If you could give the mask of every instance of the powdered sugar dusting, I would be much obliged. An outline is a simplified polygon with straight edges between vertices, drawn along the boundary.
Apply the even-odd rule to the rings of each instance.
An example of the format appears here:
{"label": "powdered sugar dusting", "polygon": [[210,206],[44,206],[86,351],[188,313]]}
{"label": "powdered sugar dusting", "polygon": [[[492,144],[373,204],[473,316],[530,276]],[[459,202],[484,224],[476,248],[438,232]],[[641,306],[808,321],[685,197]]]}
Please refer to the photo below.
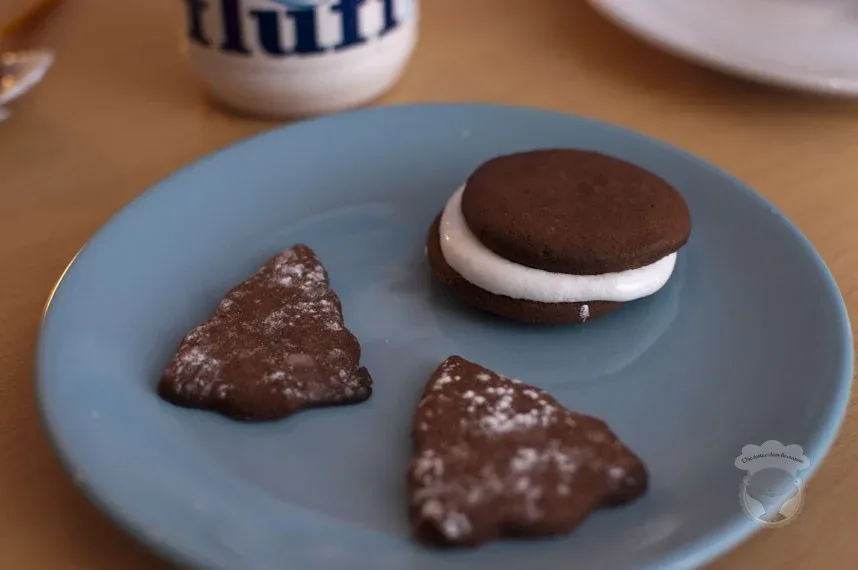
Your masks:
{"label": "powdered sugar dusting", "polygon": [[467,516],[459,512],[453,511],[444,514],[441,520],[441,530],[447,538],[455,540],[469,534],[471,530],[471,524]]}
{"label": "powdered sugar dusting", "polygon": [[443,375],[438,378],[434,385],[433,389],[440,392],[444,385],[449,383],[453,381],[453,378],[449,375]]}
{"label": "powdered sugar dusting", "polygon": [[287,287],[296,286],[308,292],[315,288],[326,285],[327,281],[327,276],[323,266],[314,260],[303,261],[295,250],[289,249],[275,258],[273,268],[274,278],[280,284]]}
{"label": "powdered sugar dusting", "polygon": [[193,346],[188,350],[177,355],[175,367],[177,375],[190,373],[191,376],[188,381],[177,385],[177,391],[185,393],[199,393],[206,397],[214,387],[211,382],[207,382],[205,378],[218,376],[221,368],[221,361],[211,355],[206,346]]}
{"label": "powdered sugar dusting", "polygon": [[420,513],[423,518],[435,522],[444,536],[451,540],[455,540],[465,536],[471,531],[471,523],[467,516],[457,511],[446,511],[440,501],[429,499],[423,504]]}

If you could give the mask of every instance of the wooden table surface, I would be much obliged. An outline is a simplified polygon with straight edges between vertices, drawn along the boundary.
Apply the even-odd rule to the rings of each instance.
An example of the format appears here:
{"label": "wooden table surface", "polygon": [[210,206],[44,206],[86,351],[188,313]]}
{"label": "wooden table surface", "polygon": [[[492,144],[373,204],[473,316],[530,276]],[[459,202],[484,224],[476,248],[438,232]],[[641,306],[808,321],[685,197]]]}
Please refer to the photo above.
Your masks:
{"label": "wooden table surface", "polygon": [[[33,385],[33,353],[42,307],[51,286],[73,254],[105,220],[143,190],[186,163],[234,141],[269,128],[277,123],[232,117],[205,104],[183,65],[180,51],[181,5],[177,0],[88,0],[66,3],[42,31],[37,43],[57,49],[58,60],[42,85],[13,107],[14,116],[0,127],[0,495],[0,568],[20,570],[154,570],[168,567],[115,528],[79,495],[51,452],[36,413]],[[831,268],[853,313],[858,303],[858,103],[820,99],[745,83],[680,61],[644,45],[603,21],[580,0],[428,0],[423,3],[422,41],[402,82],[378,104],[435,101],[470,101],[521,104],[586,115],[618,123],[676,144],[734,173],[774,202],[809,236]],[[811,484],[803,515],[788,528],[763,532],[710,567],[715,570],[811,568],[854,570],[858,544],[854,537],[858,505],[858,421],[847,419],[832,453]]]}

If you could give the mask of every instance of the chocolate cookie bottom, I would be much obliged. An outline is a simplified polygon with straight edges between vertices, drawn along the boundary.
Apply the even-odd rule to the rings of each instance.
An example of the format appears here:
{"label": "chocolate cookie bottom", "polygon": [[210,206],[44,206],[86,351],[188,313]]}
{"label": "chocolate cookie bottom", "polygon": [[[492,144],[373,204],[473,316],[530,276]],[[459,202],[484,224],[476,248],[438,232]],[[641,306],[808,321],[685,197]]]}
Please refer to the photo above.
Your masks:
{"label": "chocolate cookie bottom", "polygon": [[469,282],[460,275],[447,263],[440,246],[440,236],[439,229],[441,216],[440,212],[429,229],[427,240],[427,256],[434,273],[438,279],[452,290],[455,295],[468,305],[478,309],[507,319],[530,324],[561,324],[582,323],[605,315],[619,307],[623,303],[607,301],[598,301],[583,303],[547,303],[517,299],[491,293]]}

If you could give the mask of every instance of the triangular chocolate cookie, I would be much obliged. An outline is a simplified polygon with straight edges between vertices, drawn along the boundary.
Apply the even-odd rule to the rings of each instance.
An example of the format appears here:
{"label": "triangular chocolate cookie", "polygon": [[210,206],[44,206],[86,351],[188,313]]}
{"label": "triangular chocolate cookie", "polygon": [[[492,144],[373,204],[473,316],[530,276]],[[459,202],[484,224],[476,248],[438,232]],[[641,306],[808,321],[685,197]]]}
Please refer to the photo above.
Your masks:
{"label": "triangular chocolate cookie", "polygon": [[412,437],[416,448],[408,479],[411,518],[417,537],[435,546],[475,546],[494,539],[554,535],[571,531],[595,509],[627,503],[642,495],[648,487],[648,474],[642,461],[619,440],[603,421],[568,410],[546,392],[515,380],[508,379],[458,356],[451,356],[439,365],[428,382],[413,420]]}
{"label": "triangular chocolate cookie", "polygon": [[344,325],[340,299],[330,287],[327,272],[310,248],[304,245],[296,245],[272,258],[254,275],[230,291],[220,303],[212,317],[192,330],[183,340],[177,352],[168,364],[158,387],[159,396],[179,406],[211,410],[236,419],[249,420],[271,420],[285,417],[305,408],[362,402],[372,394],[372,380],[367,370],[359,365],[361,350],[358,340]]}

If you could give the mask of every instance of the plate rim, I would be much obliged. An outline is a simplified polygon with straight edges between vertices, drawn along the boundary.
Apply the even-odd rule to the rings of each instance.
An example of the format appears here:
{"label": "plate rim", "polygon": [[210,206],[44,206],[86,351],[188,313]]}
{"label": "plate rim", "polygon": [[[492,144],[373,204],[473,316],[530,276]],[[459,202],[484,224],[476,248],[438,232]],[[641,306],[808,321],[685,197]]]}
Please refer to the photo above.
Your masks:
{"label": "plate rim", "polygon": [[[826,461],[840,433],[850,399],[855,374],[853,333],[846,303],[839,286],[825,260],[800,228],[766,197],[728,171],[701,157],[661,139],[627,127],[595,118],[549,109],[511,104],[441,102],[437,103],[402,103],[347,111],[274,126],[230,143],[189,162],[151,184],[124,205],[117,208],[91,235],[70,260],[48,293],[41,316],[35,347],[34,377],[37,413],[50,447],[74,485],[115,527],[159,557],[188,568],[207,568],[202,561],[180,547],[177,543],[154,538],[87,479],[76,481],[73,475],[81,469],[72,450],[65,447],[58,432],[57,420],[47,397],[49,380],[45,377],[44,364],[49,347],[45,332],[45,326],[52,313],[53,302],[65,279],[80,257],[101,240],[109,239],[112,230],[119,226],[124,218],[169,189],[170,182],[205,165],[238,147],[285,132],[337,122],[344,116],[383,116],[393,112],[417,109],[494,111],[500,113],[531,113],[573,120],[654,145],[730,182],[736,191],[770,210],[796,241],[796,246],[807,250],[836,306],[840,332],[842,363],[837,395],[824,420],[818,425],[816,439],[806,446],[814,449],[819,458],[805,472],[805,482],[809,483]],[[676,549],[667,564],[688,564],[699,567],[719,559],[753,537],[762,528],[746,517],[741,523],[730,523],[719,533],[711,533]]]}
{"label": "plate rim", "polygon": [[858,77],[835,77],[824,74],[797,70],[791,73],[768,69],[758,65],[743,65],[729,57],[723,57],[709,50],[675,41],[661,34],[653,28],[642,23],[636,18],[630,15],[631,11],[622,9],[618,5],[618,0],[586,0],[595,12],[620,29],[667,54],[711,70],[763,85],[841,99],[849,99],[858,97]]}

